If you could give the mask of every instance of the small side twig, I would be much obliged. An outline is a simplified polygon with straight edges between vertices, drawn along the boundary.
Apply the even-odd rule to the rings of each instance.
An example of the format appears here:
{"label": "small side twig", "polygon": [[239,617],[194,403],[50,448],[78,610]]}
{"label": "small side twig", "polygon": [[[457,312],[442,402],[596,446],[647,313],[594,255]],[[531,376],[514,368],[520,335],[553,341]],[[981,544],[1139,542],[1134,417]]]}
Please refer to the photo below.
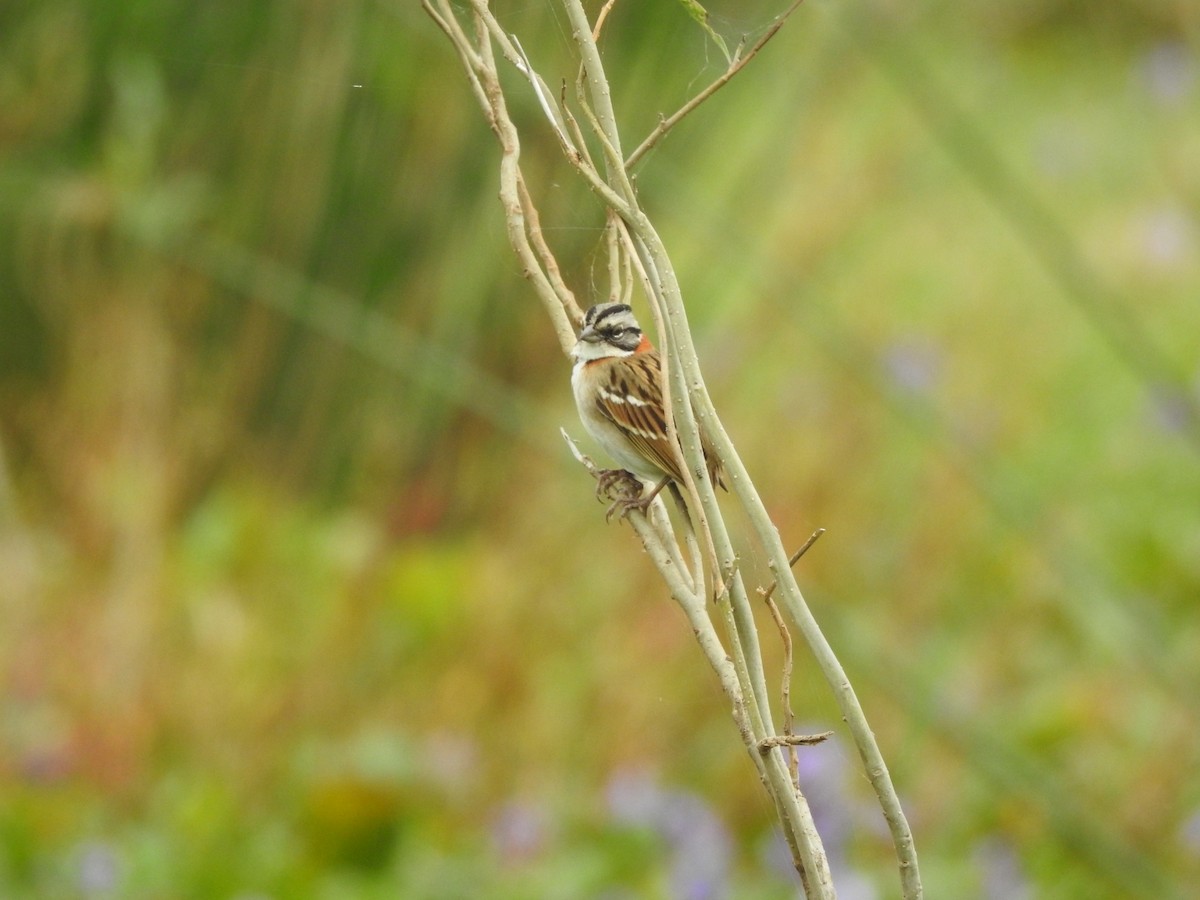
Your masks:
{"label": "small side twig", "polygon": [[[789,567],[794,567],[799,560],[825,532],[827,530],[823,527],[815,530],[805,542],[789,560]],[[769,601],[778,584],[777,578],[762,595],[765,601]]]}
{"label": "small side twig", "polygon": [[791,734],[768,737],[758,742],[759,751],[764,754],[777,747],[786,746],[790,747],[801,746],[812,746],[823,742],[834,735],[833,730],[820,733],[805,735],[795,735]]}
{"label": "small side twig", "polygon": [[[760,747],[803,746],[803,736],[779,735],[772,718],[752,608],[740,573],[719,563],[735,560],[734,548],[706,470],[701,441],[708,437],[730,476],[728,482],[773,565],[779,606],[807,642],[842,711],[894,838],[905,900],[920,900],[921,886],[913,840],[884,761],[849,681],[804,601],[775,528],[708,395],[688,326],[679,282],[663,242],[639,202],[627,165],[598,42],[599,23],[589,22],[581,0],[561,0],[582,69],[576,86],[579,120],[569,111],[565,89],[556,96],[533,68],[530,58],[498,23],[487,0],[421,0],[458,52],[478,104],[500,143],[500,196],[510,240],[527,277],[552,317],[563,353],[570,353],[579,307],[547,261],[550,257],[521,172],[519,137],[508,112],[494,49],[525,75],[569,163],[613,215],[625,253],[622,297],[630,282],[629,261],[638,265],[659,327],[671,408],[686,466],[683,471],[688,500],[697,500],[695,525],[704,535],[686,536],[683,548],[672,533],[665,509],[627,517],[673,596],[682,605],[701,646],[733,705],[733,718],[779,818],[806,897],[827,900],[836,897],[826,855],[808,807],[789,774],[785,755],[760,752]],[[634,165],[679,121],[738,73],[777,32],[803,0],[793,0],[746,54],[736,53],[724,74],[672,116],[664,118],[627,161]],[[717,635],[707,602],[712,593],[726,593],[731,602],[720,605],[729,637],[728,653]],[[474,19],[476,37],[468,38],[457,18]],[[710,570],[718,583],[710,593],[704,580]],[[600,148],[593,162],[588,143]],[[621,487],[619,477],[609,487]]]}
{"label": "small side twig", "polygon": [[609,13],[617,0],[608,0],[597,15],[596,22],[592,33],[593,41],[599,41],[600,35],[605,21]]}
{"label": "small side twig", "polygon": [[727,83],[746,65],[751,61],[776,34],[804,0],[795,0],[792,4],[775,20],[762,36],[753,44],[745,55],[735,54],[734,58],[724,73],[670,116],[661,119],[654,129],[630,155],[625,162],[626,168],[632,168],[670,129]]}
{"label": "small side twig", "polygon": [[[791,735],[794,722],[794,715],[790,702],[790,689],[793,670],[793,642],[786,624],[777,606],[768,595],[764,599],[774,622],[780,634],[784,650],[784,655],[781,668],[781,704],[784,720],[784,735]],[[790,763],[789,770],[793,782],[798,792],[800,788],[798,777],[798,758],[793,745],[789,750]],[[759,747],[762,752],[764,747],[760,741]]]}

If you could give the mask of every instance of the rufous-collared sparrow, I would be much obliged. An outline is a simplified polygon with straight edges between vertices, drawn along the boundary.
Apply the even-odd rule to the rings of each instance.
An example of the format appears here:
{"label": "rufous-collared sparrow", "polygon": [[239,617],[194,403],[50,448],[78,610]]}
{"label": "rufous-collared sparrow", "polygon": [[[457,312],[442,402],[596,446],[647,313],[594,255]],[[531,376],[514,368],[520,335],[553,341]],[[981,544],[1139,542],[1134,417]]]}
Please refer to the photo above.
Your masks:
{"label": "rufous-collared sparrow", "polygon": [[[662,369],[660,355],[640,328],[628,304],[607,302],[592,306],[586,311],[581,332],[571,354],[574,360],[572,386],[581,420],[590,434],[617,463],[643,483],[643,498],[618,504],[624,508],[645,508],[669,481],[681,482],[682,454],[668,439],[662,387]],[[702,441],[711,482],[724,488],[721,468],[706,442]]]}

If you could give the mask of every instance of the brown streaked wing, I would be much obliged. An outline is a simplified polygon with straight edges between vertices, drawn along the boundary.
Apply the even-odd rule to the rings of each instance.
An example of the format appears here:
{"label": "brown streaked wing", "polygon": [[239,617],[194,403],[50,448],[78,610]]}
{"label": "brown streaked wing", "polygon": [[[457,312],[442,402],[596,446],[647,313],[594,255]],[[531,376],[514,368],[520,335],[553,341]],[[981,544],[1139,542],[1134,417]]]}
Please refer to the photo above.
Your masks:
{"label": "brown streaked wing", "polygon": [[614,367],[610,372],[610,380],[606,388],[619,396],[631,395],[645,399],[645,404],[617,403],[606,398],[602,392],[597,395],[596,405],[601,414],[618,426],[639,452],[654,464],[677,480],[681,478],[678,462],[668,443],[666,424],[662,415],[661,371],[658,353],[651,351],[629,358],[630,366]]}
{"label": "brown streaked wing", "polygon": [[[656,349],[633,358],[642,395],[651,405],[640,407],[623,406],[630,412],[626,415],[627,422],[614,419],[626,432],[643,453],[650,457],[665,471],[678,481],[682,481],[680,470],[682,463],[682,453],[677,450],[667,459],[668,445],[666,436],[667,428],[662,416],[663,402],[661,387],[661,360]],[[701,435],[702,448],[710,479],[715,485],[723,489],[728,489],[723,480],[723,471],[707,439]],[[644,444],[638,440],[639,434],[632,431],[627,423],[634,423],[641,432],[655,435],[654,439]],[[630,386],[622,384],[627,394]],[[623,408],[613,403],[614,410]]]}

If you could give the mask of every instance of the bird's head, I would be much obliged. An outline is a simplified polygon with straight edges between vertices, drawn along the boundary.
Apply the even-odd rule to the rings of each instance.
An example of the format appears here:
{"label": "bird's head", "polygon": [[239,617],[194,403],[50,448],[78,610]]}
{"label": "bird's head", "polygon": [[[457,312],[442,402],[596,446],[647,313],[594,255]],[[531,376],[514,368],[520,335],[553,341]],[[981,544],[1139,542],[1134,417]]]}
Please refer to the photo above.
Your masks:
{"label": "bird's head", "polygon": [[629,305],[615,302],[606,302],[594,305],[586,311],[582,328],[573,352],[574,357],[578,360],[588,360],[619,356],[628,356],[643,349],[644,335]]}

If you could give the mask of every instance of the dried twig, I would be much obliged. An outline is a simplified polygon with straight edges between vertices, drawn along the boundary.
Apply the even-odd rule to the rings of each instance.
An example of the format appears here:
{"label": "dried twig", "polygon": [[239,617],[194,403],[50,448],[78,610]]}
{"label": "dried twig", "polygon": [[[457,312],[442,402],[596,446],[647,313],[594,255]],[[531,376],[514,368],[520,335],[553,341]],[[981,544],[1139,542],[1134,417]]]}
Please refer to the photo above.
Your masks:
{"label": "dried twig", "polygon": [[779,31],[788,19],[804,0],[795,0],[792,4],[774,21],[744,56],[737,52],[724,73],[669,117],[662,118],[654,129],[630,155],[625,162],[626,168],[633,168],[641,158],[661,140],[669,130],[727,83],[752,60]]}
{"label": "dried twig", "polygon": [[[777,606],[768,596],[764,596],[767,607],[780,634],[784,650],[784,655],[780,673],[781,689],[781,704],[784,720],[783,735],[791,735],[794,722],[794,715],[790,700],[791,683],[793,671],[793,643],[789,630]],[[797,790],[801,790],[798,779],[798,759],[794,747],[789,747],[789,772]],[[763,750],[763,741],[758,746]]]}
{"label": "dried twig", "polygon": [[788,734],[766,738],[759,742],[759,748],[761,752],[766,752],[777,747],[813,746],[823,742],[834,735],[834,731],[826,731],[820,733],[805,735]]}
{"label": "dried twig", "polygon": [[[846,676],[803,600],[778,535],[708,396],[687,324],[680,287],[663,242],[641,208],[628,169],[672,127],[742,69],[774,35],[802,0],[795,0],[744,56],[737,54],[724,75],[666,120],[625,161],[608,83],[596,43],[601,23],[590,24],[579,0],[560,0],[571,26],[581,65],[577,88],[577,112],[602,150],[603,172],[593,162],[585,135],[562,92],[551,93],[518,41],[503,30],[485,0],[469,0],[475,37],[466,36],[452,0],[422,0],[423,6],[454,45],[484,115],[500,144],[500,193],[510,240],[526,274],[551,316],[564,352],[569,352],[579,311],[545,240],[520,167],[520,141],[508,113],[493,48],[525,75],[569,162],[610,210],[610,277],[613,296],[629,296],[632,265],[643,280],[656,319],[665,365],[664,394],[669,397],[671,427],[684,457],[682,472],[696,533],[685,530],[683,549],[676,539],[660,497],[645,514],[633,512],[627,518],[688,620],[733,706],[733,718],[780,819],[807,897],[811,900],[830,900],[834,893],[827,860],[807,806],[800,795],[785,756],[772,750],[804,745],[806,737],[789,734],[793,718],[789,707],[782,736],[774,727],[753,612],[701,449],[701,430],[725,466],[735,500],[741,503],[777,577],[766,597],[778,622],[784,621],[770,596],[778,585],[782,608],[800,630],[832,687],[894,835],[906,900],[920,898],[921,888],[911,836],[873,736]],[[712,572],[731,646],[725,651],[711,620],[705,575]],[[595,467],[573,447],[571,451],[595,473]],[[783,705],[791,706],[786,686]]]}
{"label": "dried twig", "polygon": [[609,13],[617,0],[608,0],[597,15],[595,25],[592,32],[593,41],[599,41],[600,35],[602,31],[604,23]]}
{"label": "dried twig", "polygon": [[[794,567],[799,560],[826,531],[824,528],[817,528],[789,560],[789,568]],[[764,600],[769,601],[778,584],[777,578],[762,595]]]}

